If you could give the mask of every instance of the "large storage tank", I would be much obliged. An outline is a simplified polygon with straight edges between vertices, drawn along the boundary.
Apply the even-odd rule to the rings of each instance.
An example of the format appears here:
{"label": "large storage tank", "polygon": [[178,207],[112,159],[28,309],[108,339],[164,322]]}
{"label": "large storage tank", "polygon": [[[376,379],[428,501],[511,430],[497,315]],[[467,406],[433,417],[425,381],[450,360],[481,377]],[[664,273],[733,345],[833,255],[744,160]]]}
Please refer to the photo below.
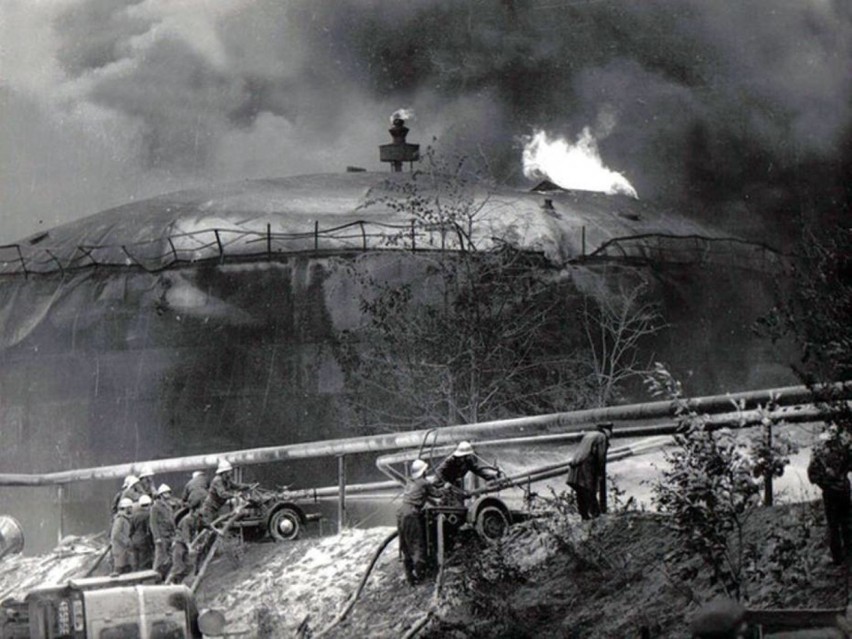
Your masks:
{"label": "large storage tank", "polygon": [[[413,281],[419,277],[412,251],[453,250],[452,239],[437,231],[412,227],[409,217],[387,201],[412,174],[367,172],[248,181],[213,189],[175,193],[113,209],[27,239],[0,252],[0,467],[5,472],[37,472],[353,435],[339,417],[344,380],[332,351],[336,333],[358,322],[362,283],[352,270],[367,270],[387,281]],[[758,247],[722,240],[722,234],[670,211],[628,197],[556,190],[541,192],[477,186],[473,196],[481,210],[475,230],[481,248],[498,239],[541,254],[577,279],[607,277],[627,267],[651,274],[670,327],[653,345],[658,357],[689,377],[691,391],[704,394],[791,383],[779,358],[751,336],[750,323],[770,302],[775,258]],[[46,544],[59,525],[74,532],[107,524],[107,505],[115,486],[70,487],[57,497],[55,489],[2,490],[4,507]],[[313,476],[300,471],[302,483],[333,483],[333,474],[318,466]],[[64,522],[59,522],[56,508],[29,508],[30,503],[53,504],[65,499]],[[280,470],[280,482],[293,483],[286,468]]]}

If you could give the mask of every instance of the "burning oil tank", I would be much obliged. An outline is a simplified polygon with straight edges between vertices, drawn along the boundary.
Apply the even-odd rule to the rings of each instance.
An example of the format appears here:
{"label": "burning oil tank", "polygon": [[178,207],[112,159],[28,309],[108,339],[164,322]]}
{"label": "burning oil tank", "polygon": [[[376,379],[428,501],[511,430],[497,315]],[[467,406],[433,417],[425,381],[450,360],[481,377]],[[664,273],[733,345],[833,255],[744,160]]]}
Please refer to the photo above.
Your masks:
{"label": "burning oil tank", "polygon": [[[387,282],[415,278],[411,256],[421,251],[453,250],[452,239],[438,229],[413,226],[408,214],[390,202],[416,175],[397,171],[330,174],[246,181],[214,188],[173,193],[108,210],[0,249],[0,467],[6,472],[39,472],[351,435],[339,418],[345,380],[332,352],[336,333],[359,323],[363,280],[353,276],[353,266]],[[630,197],[556,189],[546,183],[530,190],[472,184],[469,196],[479,212],[473,238],[482,249],[500,241],[541,255],[570,273],[578,284],[621,267],[653,273],[670,327],[654,346],[660,360],[675,361],[692,375],[691,387],[697,394],[790,383],[775,355],[751,338],[750,325],[761,304],[769,305],[774,256],[759,248],[724,239],[722,234],[682,215]],[[92,503],[107,504],[115,487],[89,486],[60,491],[39,489],[2,490],[4,499],[29,530],[55,530],[57,522],[26,504],[66,501],[64,529],[92,525]],[[386,153],[391,164],[413,158],[411,149],[402,155]],[[94,520],[109,520],[106,505]]]}

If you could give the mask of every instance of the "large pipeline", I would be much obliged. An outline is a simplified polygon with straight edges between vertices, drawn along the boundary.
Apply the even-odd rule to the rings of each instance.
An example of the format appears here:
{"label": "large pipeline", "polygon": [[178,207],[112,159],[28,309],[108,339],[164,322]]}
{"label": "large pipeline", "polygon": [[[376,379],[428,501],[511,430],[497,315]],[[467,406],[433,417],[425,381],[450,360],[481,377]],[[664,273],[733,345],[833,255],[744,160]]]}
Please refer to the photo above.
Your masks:
{"label": "large pipeline", "polygon": [[[765,413],[756,410],[722,413],[707,416],[707,427],[712,428],[732,427],[736,428],[747,427],[759,424],[765,416],[776,422],[796,423],[817,421],[825,415],[814,405],[802,406],[784,406],[776,410]],[[560,443],[567,443],[580,440],[586,433],[572,428],[572,432],[558,434],[526,436],[494,440],[477,441],[476,446],[478,450],[535,444]],[[676,421],[635,426],[620,426],[614,429],[613,438],[624,439],[636,437],[648,437],[675,434],[680,426]],[[376,460],[376,466],[384,474],[395,481],[404,482],[406,474],[393,468],[392,465],[411,461],[419,456],[418,449],[409,449],[380,456]],[[429,455],[445,456],[452,451],[452,446],[442,445],[428,447]]]}
{"label": "large pipeline", "polygon": [[[327,440],[146,461],[39,474],[0,473],[0,486],[26,486],[55,485],[88,480],[117,479],[138,471],[142,465],[150,466],[155,473],[181,472],[215,467],[220,457],[226,457],[232,464],[247,465],[281,461],[394,450],[418,447],[428,433],[434,433],[434,445],[451,444],[467,439],[479,440],[483,438],[508,435],[535,436],[582,431],[603,420],[616,422],[674,418],[675,404],[671,401],[652,402],[451,426],[434,429]],[[757,404],[765,404],[773,399],[788,412],[791,419],[797,414],[802,418],[803,411],[815,420],[821,413],[814,404],[797,410],[794,406],[812,401],[811,391],[805,386],[786,387],[690,399],[690,405],[700,412],[711,414],[727,411],[729,416],[733,402],[742,402],[746,411],[753,410]],[[852,399],[852,382],[827,385],[837,399]],[[662,426],[665,430],[674,428],[674,423]]]}

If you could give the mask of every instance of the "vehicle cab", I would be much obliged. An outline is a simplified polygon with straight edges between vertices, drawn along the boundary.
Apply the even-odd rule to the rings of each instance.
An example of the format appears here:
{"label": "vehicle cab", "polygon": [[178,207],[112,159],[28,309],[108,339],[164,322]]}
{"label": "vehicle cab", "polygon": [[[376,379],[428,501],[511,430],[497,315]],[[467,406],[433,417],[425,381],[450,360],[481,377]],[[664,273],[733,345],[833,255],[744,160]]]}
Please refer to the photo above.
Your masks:
{"label": "vehicle cab", "polygon": [[184,585],[161,585],[159,575],[154,571],[144,571],[113,577],[101,577],[69,580],[63,585],[39,587],[29,592],[23,601],[27,608],[30,639],[200,639],[204,636],[199,628],[197,608],[191,591]]}

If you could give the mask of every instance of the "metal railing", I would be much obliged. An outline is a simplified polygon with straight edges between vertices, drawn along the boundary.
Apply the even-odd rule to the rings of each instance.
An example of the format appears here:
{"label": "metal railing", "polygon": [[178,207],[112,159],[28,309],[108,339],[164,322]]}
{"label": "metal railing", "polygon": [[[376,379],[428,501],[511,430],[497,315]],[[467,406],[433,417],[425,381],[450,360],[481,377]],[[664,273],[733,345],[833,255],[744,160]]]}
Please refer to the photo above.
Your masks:
{"label": "metal railing", "polygon": [[[92,268],[137,268],[153,273],[184,265],[213,262],[267,260],[301,254],[338,254],[379,250],[426,251],[461,251],[470,249],[470,241],[450,224],[426,225],[413,220],[405,224],[394,224],[368,220],[357,220],[321,230],[318,220],[311,230],[296,232],[272,232],[272,225],[267,223],[265,231],[234,228],[211,228],[125,244],[85,244],[54,247],[40,246],[46,236],[40,236],[27,243],[0,245],[0,276],[23,276],[72,272]],[[587,255],[585,245],[585,227],[582,227],[582,253],[574,259],[615,259],[629,262],[720,263],[760,270],[779,270],[787,257],[768,245],[733,238],[717,238],[694,235],[642,234],[609,239]],[[496,248],[503,245],[493,238],[483,238],[488,245]]]}
{"label": "metal railing", "polygon": [[784,268],[791,257],[766,244],[730,237],[710,237],[698,235],[688,235],[684,236],[658,233],[652,233],[613,238],[605,242],[586,257],[591,258],[607,258],[646,263],[718,263],[763,271],[777,271]]}
{"label": "metal railing", "polygon": [[125,244],[78,245],[61,249],[27,245],[23,243],[0,245],[0,275],[21,275],[62,273],[97,267],[137,267],[149,272],[157,272],[185,264],[234,260],[247,261],[261,259],[271,260],[285,255],[360,252],[392,249],[410,251],[463,251],[462,241],[451,225],[419,225],[414,220],[406,224],[394,224],[365,220],[355,221],[323,229],[315,222],[312,230],[299,232],[273,232],[269,223],[264,231],[228,228],[211,228]]}

